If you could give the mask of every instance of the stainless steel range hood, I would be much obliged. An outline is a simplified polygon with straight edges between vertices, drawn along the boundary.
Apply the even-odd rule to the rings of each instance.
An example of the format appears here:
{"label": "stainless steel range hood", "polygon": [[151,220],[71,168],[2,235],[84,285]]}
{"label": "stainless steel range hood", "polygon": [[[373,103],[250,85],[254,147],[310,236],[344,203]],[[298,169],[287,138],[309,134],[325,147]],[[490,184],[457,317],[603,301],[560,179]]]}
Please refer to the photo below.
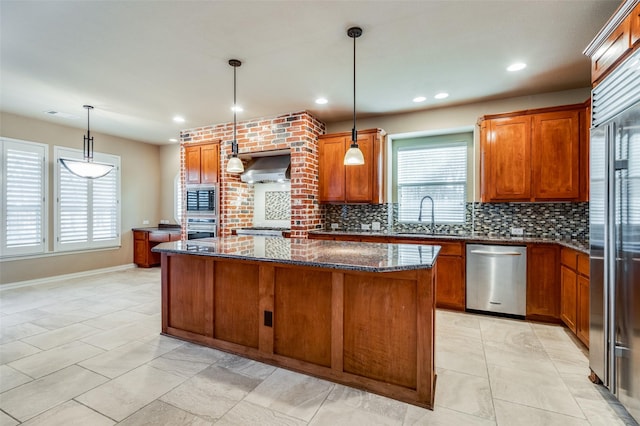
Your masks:
{"label": "stainless steel range hood", "polygon": [[270,156],[254,158],[254,160],[241,176],[241,181],[248,183],[273,182],[282,182],[286,180],[290,180],[290,155],[278,155],[274,156]]}

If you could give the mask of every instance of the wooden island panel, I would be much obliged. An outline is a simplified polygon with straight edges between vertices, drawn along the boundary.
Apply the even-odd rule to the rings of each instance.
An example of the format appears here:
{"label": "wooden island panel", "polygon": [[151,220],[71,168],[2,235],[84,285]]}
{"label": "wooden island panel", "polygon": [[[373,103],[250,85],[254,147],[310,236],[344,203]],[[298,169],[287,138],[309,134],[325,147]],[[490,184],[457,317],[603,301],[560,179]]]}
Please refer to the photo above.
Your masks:
{"label": "wooden island panel", "polygon": [[331,367],[331,329],[332,307],[332,272],[315,270],[295,271],[290,268],[278,267],[275,271],[274,344],[273,353],[327,367]]}
{"label": "wooden island panel", "polygon": [[369,272],[171,253],[162,252],[163,333],[267,363],[376,393],[427,408],[432,408],[435,389],[434,343],[435,315],[435,268],[405,271]]}
{"label": "wooden island panel", "polygon": [[345,277],[344,290],[344,371],[361,376],[384,381],[409,388],[416,388],[417,372],[417,289],[414,280],[394,280],[393,286],[389,286],[386,279],[355,275],[349,275]]}
{"label": "wooden island panel", "polygon": [[258,348],[259,338],[259,323],[260,319],[259,310],[259,269],[258,265],[233,262],[216,262],[215,278],[210,284],[215,282],[214,291],[214,338],[253,348]]}

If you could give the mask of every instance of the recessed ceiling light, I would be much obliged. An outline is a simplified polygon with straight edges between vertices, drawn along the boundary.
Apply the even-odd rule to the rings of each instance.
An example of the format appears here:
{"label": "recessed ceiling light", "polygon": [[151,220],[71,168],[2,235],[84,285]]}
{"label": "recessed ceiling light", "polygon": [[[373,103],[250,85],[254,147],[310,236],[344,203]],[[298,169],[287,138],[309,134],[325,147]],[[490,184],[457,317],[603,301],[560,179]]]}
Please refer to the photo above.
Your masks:
{"label": "recessed ceiling light", "polygon": [[178,140],[174,138],[170,138],[169,141],[170,142],[178,142]]}
{"label": "recessed ceiling light", "polygon": [[243,109],[240,105],[236,105],[231,107],[231,110],[237,112],[242,112],[243,110]]}
{"label": "recessed ceiling light", "polygon": [[75,119],[79,118],[79,116],[72,114],[53,110],[52,110],[45,111],[46,114],[62,118],[69,119]]}
{"label": "recessed ceiling light", "polygon": [[426,99],[427,98],[423,96],[420,96],[413,98],[413,102],[417,103],[424,102]]}
{"label": "recessed ceiling light", "polygon": [[522,70],[522,69],[526,68],[527,65],[524,63],[514,63],[507,67],[507,71],[513,72]]}
{"label": "recessed ceiling light", "polygon": [[444,99],[450,96],[449,95],[449,94],[445,92],[440,92],[433,97],[436,99]]}
{"label": "recessed ceiling light", "polygon": [[184,123],[185,121],[185,119],[183,117],[179,116],[175,116],[174,118],[173,116],[173,121],[177,123]]}
{"label": "recessed ceiling light", "polygon": [[327,104],[328,102],[329,101],[325,98],[319,98],[315,100],[315,103],[317,104],[324,105],[322,104]]}

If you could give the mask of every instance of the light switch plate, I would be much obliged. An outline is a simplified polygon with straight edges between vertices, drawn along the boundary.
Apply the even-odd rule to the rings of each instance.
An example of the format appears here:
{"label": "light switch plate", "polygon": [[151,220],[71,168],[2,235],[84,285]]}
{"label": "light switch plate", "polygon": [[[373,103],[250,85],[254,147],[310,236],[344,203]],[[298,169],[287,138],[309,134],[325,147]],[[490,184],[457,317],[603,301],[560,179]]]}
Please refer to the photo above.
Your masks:
{"label": "light switch plate", "polygon": [[366,231],[370,230],[371,226],[370,224],[361,224],[361,229]]}
{"label": "light switch plate", "polygon": [[511,228],[511,235],[518,236],[523,236],[524,234],[524,229],[522,228],[517,228],[513,227],[515,228]]}
{"label": "light switch plate", "polygon": [[339,224],[337,223],[331,223],[331,228],[332,230],[336,230],[339,229]]}
{"label": "light switch plate", "polygon": [[371,229],[375,231],[379,231],[381,228],[381,223],[379,222],[372,222],[371,227]]}
{"label": "light switch plate", "polygon": [[149,224],[149,220],[143,220],[142,223],[143,225],[147,225]]}

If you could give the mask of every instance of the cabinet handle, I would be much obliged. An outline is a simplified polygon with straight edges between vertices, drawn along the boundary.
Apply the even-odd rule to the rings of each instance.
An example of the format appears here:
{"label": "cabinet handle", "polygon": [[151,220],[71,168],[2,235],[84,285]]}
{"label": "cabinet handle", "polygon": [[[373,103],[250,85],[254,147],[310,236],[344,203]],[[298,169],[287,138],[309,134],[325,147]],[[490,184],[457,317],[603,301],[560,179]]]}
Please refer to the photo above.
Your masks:
{"label": "cabinet handle", "polygon": [[518,252],[496,252],[477,250],[473,250],[469,253],[474,254],[492,255],[511,256],[519,256],[522,254]]}
{"label": "cabinet handle", "polygon": [[640,262],[640,258],[633,258],[631,259],[635,262]]}

